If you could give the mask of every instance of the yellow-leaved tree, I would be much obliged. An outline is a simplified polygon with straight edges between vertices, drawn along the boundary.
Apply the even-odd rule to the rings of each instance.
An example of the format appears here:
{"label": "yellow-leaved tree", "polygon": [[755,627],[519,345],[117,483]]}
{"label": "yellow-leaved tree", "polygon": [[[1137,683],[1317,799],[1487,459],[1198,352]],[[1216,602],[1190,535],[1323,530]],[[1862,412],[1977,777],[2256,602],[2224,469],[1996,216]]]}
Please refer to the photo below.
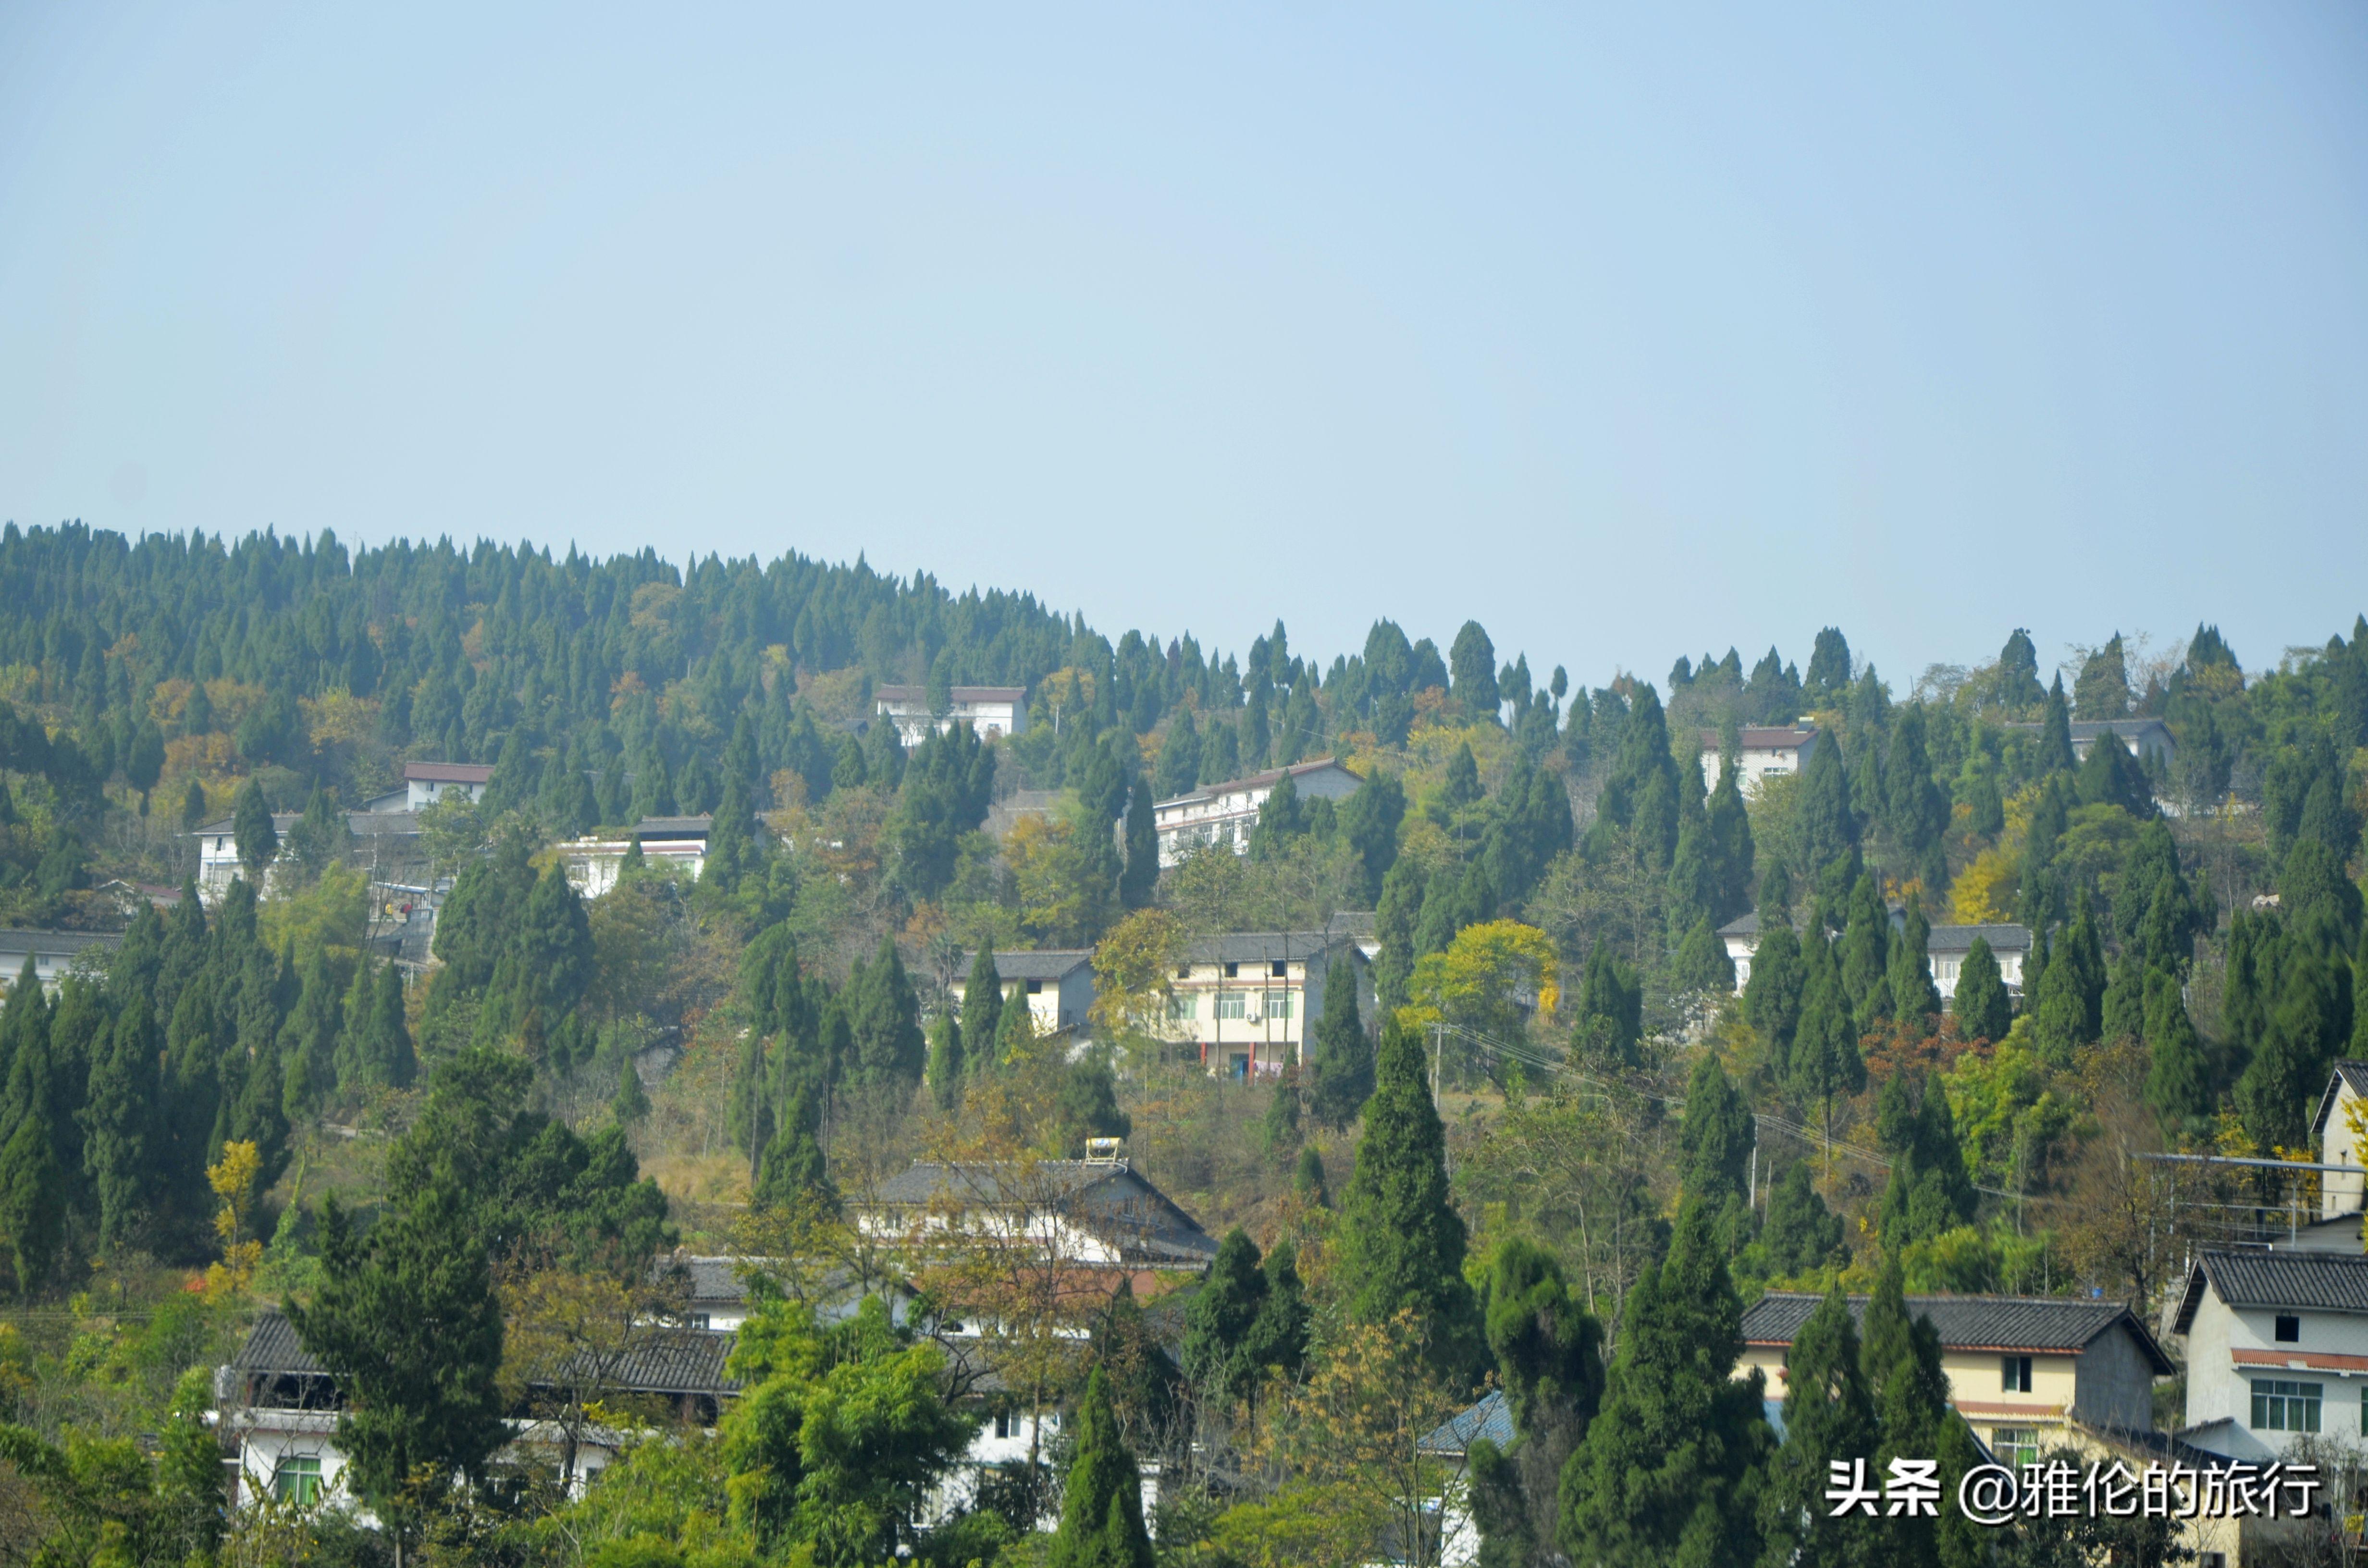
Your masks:
{"label": "yellow-leaved tree", "polygon": [[246,1290],[263,1255],[262,1243],[247,1236],[260,1167],[258,1145],[252,1142],[226,1142],[219,1162],[206,1169],[208,1182],[221,1202],[214,1224],[222,1247],[222,1259],[208,1267],[207,1289],[209,1295],[218,1300]]}
{"label": "yellow-leaved tree", "polygon": [[1540,928],[1510,920],[1496,920],[1464,927],[1443,952],[1426,955],[1415,965],[1399,1020],[1426,1030],[1440,1022],[1508,1040],[1520,1039],[1531,1014],[1549,1022],[1559,1006],[1558,960],[1552,940]]}

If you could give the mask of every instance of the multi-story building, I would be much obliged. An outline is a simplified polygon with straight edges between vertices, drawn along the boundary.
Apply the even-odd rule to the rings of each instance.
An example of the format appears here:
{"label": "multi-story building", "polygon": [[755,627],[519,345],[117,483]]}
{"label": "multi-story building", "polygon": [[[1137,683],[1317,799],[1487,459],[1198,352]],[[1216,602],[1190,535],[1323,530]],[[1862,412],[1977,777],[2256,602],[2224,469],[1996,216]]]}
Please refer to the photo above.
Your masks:
{"label": "multi-story building", "polygon": [[1245,853],[1263,806],[1286,774],[1302,798],[1340,800],[1354,792],[1363,781],[1333,758],[1323,758],[1259,773],[1224,783],[1208,786],[1155,804],[1155,821],[1161,868],[1173,867],[1193,847],[1219,844]]}
{"label": "multi-story building", "polygon": [[[1738,782],[1748,794],[1763,778],[1798,774],[1807,763],[1819,733],[1815,728],[1797,724],[1790,726],[1749,726],[1739,729],[1737,760]],[[1723,742],[1719,732],[1712,730],[1700,731],[1701,762],[1706,790],[1716,788],[1723,764]]]}
{"label": "multi-story building", "polygon": [[2356,1252],[2288,1248],[2201,1251],[2193,1260],[2171,1318],[2171,1331],[2185,1337],[2187,1351],[2186,1425],[2180,1436],[2193,1446],[2237,1459],[2260,1460],[2282,1456],[2305,1437],[2357,1449],[2368,1447],[2368,1258]]}
{"label": "multi-story building", "polygon": [[494,769],[492,766],[431,761],[405,763],[404,769],[404,791],[403,809],[414,811],[450,799],[464,798],[473,803],[483,800]]}
{"label": "multi-story building", "polygon": [[1275,1075],[1304,1061],[1306,1036],[1323,1009],[1326,986],[1345,982],[1357,987],[1360,1017],[1370,1026],[1374,1015],[1371,965],[1352,936],[1328,931],[1225,934],[1190,940],[1171,975],[1169,998],[1156,1026],[1167,1040],[1194,1046],[1209,1071],[1238,1079]]}
{"label": "multi-story building", "polygon": [[[2027,926],[2013,924],[1931,926],[1927,941],[1928,962],[1936,988],[1945,1003],[1952,1001],[1964,960],[1977,937],[1987,942],[2009,994],[2021,994],[2024,961],[2032,947],[2032,933]],[[1758,913],[1747,914],[1721,927],[1717,933],[1736,971],[1736,990],[1739,994],[1748,983],[1751,962],[1760,937],[1760,920]],[[1901,924],[1895,911],[1895,930]]]}
{"label": "multi-story building", "polygon": [[586,899],[599,897],[614,887],[637,840],[646,864],[680,867],[693,881],[701,874],[712,822],[711,813],[692,816],[644,817],[624,836],[589,837],[565,842],[556,846],[571,885]]}
{"label": "multi-story building", "polygon": [[906,748],[916,747],[933,730],[940,733],[958,722],[968,723],[982,740],[1019,733],[1024,728],[1027,716],[1025,687],[952,686],[946,712],[935,713],[925,687],[881,686],[874,689],[876,713],[894,723]]}

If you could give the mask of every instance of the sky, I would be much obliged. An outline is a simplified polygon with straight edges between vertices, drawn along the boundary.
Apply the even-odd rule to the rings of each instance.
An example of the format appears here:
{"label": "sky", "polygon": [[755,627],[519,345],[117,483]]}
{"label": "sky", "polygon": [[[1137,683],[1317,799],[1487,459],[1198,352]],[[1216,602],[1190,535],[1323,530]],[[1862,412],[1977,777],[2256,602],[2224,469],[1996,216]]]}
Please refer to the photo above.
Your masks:
{"label": "sky", "polygon": [[110,528],[495,539],[668,557],[803,554],[1033,594],[1112,634],[1130,626],[1238,652],[1280,617],[1297,653],[1355,651],[1377,615],[1446,644],[1463,620],[1588,683],[1735,646],[1800,661],[1828,623],[1901,689],[1930,662],[1982,663],[2021,624],[2049,663],[2121,630],[2171,650],[2211,620],[2253,669],[2353,625],[2368,584],[2368,7],[2329,3],[1627,6],[571,6],[26,4],[0,6],[0,518]]}

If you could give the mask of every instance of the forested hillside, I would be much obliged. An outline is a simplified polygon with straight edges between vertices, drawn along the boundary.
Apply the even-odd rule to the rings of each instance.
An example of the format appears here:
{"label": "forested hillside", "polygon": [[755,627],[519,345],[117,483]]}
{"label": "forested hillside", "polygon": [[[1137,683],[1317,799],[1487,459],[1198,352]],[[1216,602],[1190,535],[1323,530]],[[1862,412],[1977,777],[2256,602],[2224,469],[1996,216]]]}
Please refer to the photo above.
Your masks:
{"label": "forested hillside", "polygon": [[[15,984],[0,1015],[0,1355],[1,1484],[28,1500],[0,1551],[269,1553],[284,1519],[216,1518],[193,1499],[195,1383],[270,1301],[334,1361],[404,1312],[450,1324],[455,1366],[380,1369],[381,1399],[443,1413],[370,1450],[371,1504],[449,1561],[696,1562],[1145,1561],[1153,1549],[1110,1501],[1112,1455],[1160,1456],[1177,1483],[1156,1551],[1173,1562],[1361,1562],[1407,1522],[1402,1430],[1429,1430],[1495,1379],[1521,1440],[1470,1460],[1489,1562],[1646,1561],[1691,1528],[1746,1562],[1793,1526],[1736,1502],[1808,1473],[1700,1361],[1757,1288],[2107,1293],[2151,1310],[2184,1252],[2316,1191],[2223,1171],[2167,1181],[2135,1153],[2308,1156],[2310,1110],[2338,1057],[2368,1054],[2362,863],[2368,801],[2368,623],[2248,670],[2211,626],[2150,662],[2106,626],[2060,672],[2009,625],[1993,664],[1882,674],[1826,628],[1806,655],[1680,659],[1662,680],[1533,669],[1468,620],[1440,646],[1383,619],[1353,653],[1294,653],[1282,622],[1239,652],[1132,630],[1113,638],[1028,597],[810,562],[594,560],[532,548],[155,537],[9,527],[0,537],[0,926],[120,931],[56,991]],[[1108,1539],[1046,1540],[1011,1498],[924,1529],[916,1501],[980,1418],[908,1328],[810,1319],[798,1269],[747,1335],[736,1411],[581,1498],[420,1491],[406,1467],[484,1479],[499,1415],[540,1407],[554,1318],[647,1287],[652,1258],[679,1243],[886,1280],[898,1270],[845,1216],[913,1157],[1075,1158],[1091,1136],[1124,1136],[1133,1164],[1226,1241],[1209,1274],[1167,1304],[1097,1301],[1029,1343],[1071,1436],[1047,1456]],[[1187,944],[1220,931],[1307,931],[1372,911],[1375,1017],[1335,986],[1303,1067],[1275,1082],[1225,1083],[1156,1028]],[[422,817],[445,897],[429,964],[407,973],[371,941],[381,900],[342,818],[423,759],[491,764],[486,799]],[[1154,802],[1280,764],[1338,756],[1360,781],[1338,801],[1276,790],[1247,844],[1157,864]],[[1093,1020],[1056,1050],[990,987],[995,950],[1094,949]],[[632,858],[613,892],[582,897],[552,846],[694,812],[715,820],[698,880]],[[873,710],[877,686],[1025,687],[1027,727],[987,742],[960,725],[907,751]],[[1933,925],[2031,930],[2019,989],[1976,941],[1945,1006],[1925,955]],[[231,818],[248,875],[208,904],[194,895],[193,827]],[[1742,778],[1744,729],[1799,723],[1818,733],[1797,776]],[[1674,1409],[1716,1438],[1649,1508],[1621,1478],[1663,1460]],[[2108,735],[2076,756],[2076,723],[2157,718],[2172,749],[2141,757]],[[1758,945],[1741,991],[1720,927],[1756,913]],[[366,1556],[379,1547],[322,1527],[302,1551]],[[866,1441],[911,1467],[867,1492]]]}

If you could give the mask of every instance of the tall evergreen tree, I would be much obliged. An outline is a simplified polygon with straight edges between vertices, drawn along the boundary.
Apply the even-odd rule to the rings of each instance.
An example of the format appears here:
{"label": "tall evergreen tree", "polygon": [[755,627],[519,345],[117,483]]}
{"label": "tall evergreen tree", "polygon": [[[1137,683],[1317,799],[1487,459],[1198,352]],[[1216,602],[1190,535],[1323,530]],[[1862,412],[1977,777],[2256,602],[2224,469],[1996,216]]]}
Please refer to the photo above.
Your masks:
{"label": "tall evergreen tree", "polygon": [[[1882,1274],[1865,1309],[1861,1362],[1880,1437],[1869,1471],[1887,1475],[1893,1460],[1928,1460],[1943,1451],[1942,1426],[1960,1421],[1952,1410],[1940,1336],[1929,1316],[1909,1317],[1904,1296],[1904,1275],[1897,1251],[1887,1250]],[[1927,1563],[1935,1549],[1938,1521],[1918,1516],[1885,1517],[1884,1536],[1894,1561]],[[1957,1476],[1951,1476],[1942,1498],[1954,1499]],[[1943,1513],[1957,1512],[1944,1500]]]}
{"label": "tall evergreen tree", "polygon": [[1884,768],[1884,814],[1886,827],[1903,862],[1902,871],[1919,880],[1925,889],[1937,895],[1948,876],[1941,841],[1950,821],[1950,801],[1934,781],[1927,740],[1926,705],[1917,700],[1901,710],[1895,726]]}
{"label": "tall evergreen tree", "polygon": [[1492,642],[1477,620],[1466,620],[1451,646],[1449,664],[1452,682],[1452,692],[1470,721],[1493,722],[1498,719],[1501,700],[1495,653]]}
{"label": "tall evergreen tree", "polygon": [[1797,1277],[1827,1265],[1841,1246],[1844,1232],[1841,1218],[1831,1211],[1816,1189],[1807,1162],[1794,1159],[1771,1182],[1760,1243],[1777,1277]]}
{"label": "tall evergreen tree", "polygon": [[1783,1440],[1770,1461],[1764,1497],[1765,1562],[1788,1568],[1865,1568],[1887,1561],[1883,1522],[1858,1514],[1836,1515],[1824,1495],[1831,1483],[1830,1465],[1866,1461],[1871,1468],[1879,1443],[1875,1416],[1861,1365],[1861,1345],[1848,1301],[1837,1284],[1797,1332],[1788,1358]]}
{"label": "tall evergreen tree", "polygon": [[1486,1568],[1530,1568],[1554,1561],[1561,1475],[1600,1405],[1604,1379],[1600,1324],[1571,1298],[1561,1267],[1549,1253],[1516,1236],[1502,1243],[1491,1261],[1486,1288],[1486,1337],[1501,1371],[1513,1420],[1514,1442],[1504,1449],[1485,1437],[1474,1441],[1469,1457],[1474,1511],[1484,1541],[1478,1561]]}
{"label": "tall evergreen tree", "polygon": [[1810,746],[1808,759],[1803,767],[1797,810],[1798,846],[1805,863],[1801,869],[1804,878],[1814,882],[1836,862],[1847,856],[1859,841],[1859,828],[1839,732],[1822,731]]}
{"label": "tall evergreen tree", "polygon": [[1745,1017],[1759,1035],[1770,1062],[1781,1076],[1796,1032],[1806,976],[1801,943],[1786,915],[1780,919],[1771,912],[1761,913],[1760,932],[1744,994]]}
{"label": "tall evergreen tree", "polygon": [[2042,774],[2072,771],[2077,765],[2069,732],[2069,712],[2060,673],[2055,677],[2046,696],[2035,763]]}
{"label": "tall evergreen tree", "polygon": [[2118,631],[2106,643],[2088,655],[2076,681],[2073,699],[2078,718],[2084,721],[2109,721],[2125,718],[2130,710],[2131,696],[2123,639]]}
{"label": "tall evergreen tree", "polygon": [[1120,883],[1121,900],[1129,910],[1148,906],[1155,892],[1159,870],[1155,804],[1149,780],[1137,777],[1132,789],[1124,826],[1124,868]]}
{"label": "tall evergreen tree", "polygon": [[2156,968],[2146,972],[2143,1034],[2148,1050],[2149,1067],[2145,1094],[2168,1136],[2200,1133],[2214,1105],[2210,1062],[2183,1002],[2180,983],[2172,973]]}
{"label": "tall evergreen tree", "polygon": [[1658,1269],[1645,1268],[1629,1296],[1620,1352],[1610,1372],[1602,1406],[1565,1471],[1559,1540],[1575,1561],[1700,1568],[1752,1562],[1759,1554],[1759,1495],[1771,1437],[1761,1415],[1762,1379],[1731,1376],[1741,1349],[1740,1310],[1711,1216],[1701,1200],[1687,1199],[1681,1206],[1668,1256]]}
{"label": "tall evergreen tree", "polygon": [[63,1237],[68,1202],[68,1175],[59,1156],[62,1138],[48,1009],[29,957],[25,971],[10,990],[0,1030],[6,1047],[6,1076],[0,1087],[0,1237],[6,1243],[18,1297],[28,1298],[51,1281]]}
{"label": "tall evergreen tree", "polygon": [[991,944],[981,948],[974,957],[966,982],[962,1008],[961,1028],[972,1072],[983,1071],[996,1061],[995,1044],[999,1039],[1004,1003],[995,953]]}
{"label": "tall evergreen tree", "polygon": [[926,1077],[932,1095],[940,1110],[951,1113],[961,1106],[964,1069],[962,1042],[959,1022],[951,1009],[939,1013],[932,1021],[929,1031],[929,1045]]}
{"label": "tall evergreen tree", "polygon": [[1608,943],[1599,941],[1591,950],[1573,1011],[1571,1047],[1574,1054],[1601,1063],[1632,1067],[1641,1063],[1642,1020],[1642,982],[1635,972],[1611,953]]}
{"label": "tall evergreen tree", "polygon": [[292,1125],[316,1118],[339,1087],[336,1057],[341,1017],[338,988],[324,945],[312,949],[302,964],[302,989],[295,1007],[282,1028],[283,1114]]}
{"label": "tall evergreen tree", "polygon": [[1871,874],[1861,874],[1857,880],[1847,905],[1846,921],[1837,951],[1843,994],[1856,1033],[1871,1032],[1880,1020],[1893,1016],[1894,1008],[1888,980],[1893,937],[1888,914]]}
{"label": "tall evergreen tree", "polygon": [[1308,1100],[1311,1113],[1319,1125],[1339,1131],[1354,1120],[1373,1088],[1375,1053],[1360,1015],[1353,965],[1345,963],[1331,974],[1315,1029],[1315,1048],[1309,1062]]}
{"label": "tall evergreen tree", "polygon": [[1348,1278],[1355,1282],[1349,1307],[1359,1321],[1379,1324],[1409,1308],[1426,1328],[1428,1359],[1445,1375],[1476,1378],[1482,1352],[1477,1314],[1470,1287],[1463,1276],[1465,1226],[1452,1204],[1444,1165],[1444,1131],[1429,1094],[1420,1036],[1413,1028],[1393,1021],[1383,1032],[1373,1094],[1367,1102],[1354,1170],[1344,1199],[1340,1246]]}
{"label": "tall evergreen tree", "polygon": [[1924,914],[1920,893],[1910,892],[1902,926],[1891,944],[1888,975],[1888,988],[1895,1017],[1904,1023],[1912,1022],[1920,1032],[1928,1031],[1941,1012],[1941,1001],[1931,975],[1930,958],[1930,926]]}
{"label": "tall evergreen tree", "polygon": [[853,1070],[864,1083],[909,1088],[921,1081],[926,1064],[927,1047],[918,1021],[918,1002],[893,938],[883,936],[873,960],[852,974],[847,988],[848,1021],[857,1051]]}
{"label": "tall evergreen tree", "polygon": [[1822,628],[1815,639],[1810,663],[1803,682],[1804,698],[1816,706],[1829,706],[1839,702],[1848,693],[1851,677],[1851,655],[1845,637],[1838,628]]}
{"label": "tall evergreen tree", "polygon": [[1714,1051],[1703,1051],[1689,1080],[1679,1136],[1681,1188],[1716,1206],[1729,1199],[1742,1200],[1751,1153],[1757,1142],[1755,1122],[1748,1103],[1737,1093]]}
{"label": "tall evergreen tree", "polygon": [[1991,947],[1985,937],[1975,937],[1961,967],[1952,1003],[1962,1037],[1969,1040],[1998,1040],[2004,1038],[2010,1022],[2010,1000]]}
{"label": "tall evergreen tree", "polygon": [[271,812],[257,781],[251,777],[240,789],[234,801],[233,824],[234,842],[239,861],[249,881],[260,884],[265,870],[279,852],[279,841]]}
{"label": "tall evergreen tree", "polygon": [[1804,1108],[1815,1108],[1829,1126],[1833,1100],[1864,1087],[1865,1069],[1843,987],[1839,962],[1822,934],[1823,918],[1821,903],[1804,948],[1804,979],[1800,1017],[1791,1051],[1786,1055],[1784,1085],[1787,1095]]}
{"label": "tall evergreen tree", "polygon": [[1141,1513],[1139,1467],[1121,1435],[1104,1372],[1098,1365],[1091,1370],[1078,1413],[1076,1441],[1064,1483],[1060,1521],[1044,1556],[1048,1568],[1152,1568],[1154,1555]]}
{"label": "tall evergreen tree", "polygon": [[1227,1232],[1187,1309],[1180,1362],[1187,1377],[1227,1405],[1248,1398],[1256,1387],[1259,1368],[1247,1358],[1245,1347],[1266,1299],[1268,1284],[1257,1245],[1240,1227]]}
{"label": "tall evergreen tree", "polygon": [[116,1255],[140,1245],[147,1239],[154,1156],[152,1128],[158,1090],[150,1006],[144,998],[128,998],[119,1012],[106,1047],[92,1066],[85,1114],[85,1166],[92,1181],[99,1214],[99,1246]]}

